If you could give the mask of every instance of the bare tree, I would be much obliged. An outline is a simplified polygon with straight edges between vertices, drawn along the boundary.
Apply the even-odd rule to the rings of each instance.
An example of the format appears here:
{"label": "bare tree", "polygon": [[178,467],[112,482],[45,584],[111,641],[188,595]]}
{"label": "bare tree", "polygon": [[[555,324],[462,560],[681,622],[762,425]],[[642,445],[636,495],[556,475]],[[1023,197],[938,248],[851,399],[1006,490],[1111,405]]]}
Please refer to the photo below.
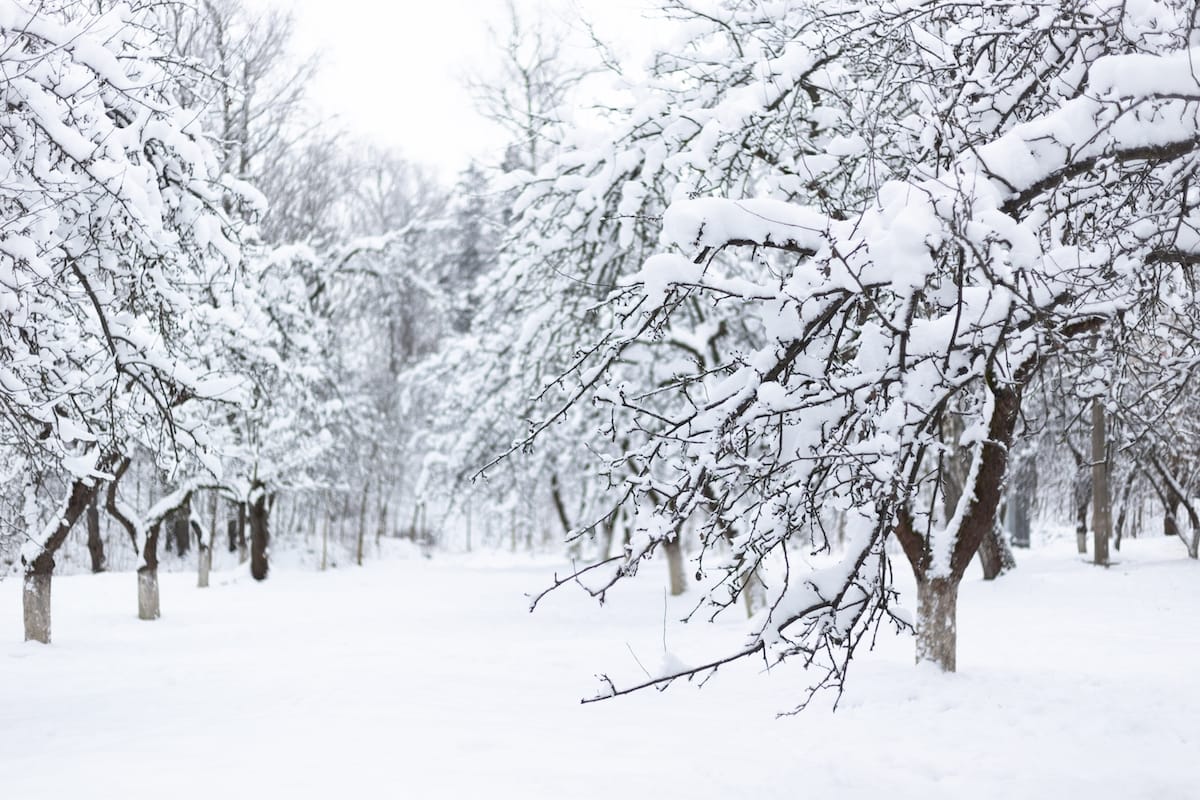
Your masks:
{"label": "bare tree", "polygon": [[482,73],[468,78],[467,85],[480,114],[500,126],[512,138],[505,164],[505,170],[520,169],[535,171],[552,155],[559,141],[559,131],[566,101],[591,69],[570,63],[563,52],[564,31],[541,16],[531,21],[521,15],[514,0],[506,0],[505,27],[490,29],[495,61]]}

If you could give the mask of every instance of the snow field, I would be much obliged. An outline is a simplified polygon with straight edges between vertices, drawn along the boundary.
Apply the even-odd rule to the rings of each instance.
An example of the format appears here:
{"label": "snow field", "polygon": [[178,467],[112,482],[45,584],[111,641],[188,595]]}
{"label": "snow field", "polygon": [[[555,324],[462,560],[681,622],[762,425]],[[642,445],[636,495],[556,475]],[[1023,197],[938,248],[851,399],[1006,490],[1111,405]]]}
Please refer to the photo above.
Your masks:
{"label": "snow field", "polygon": [[[839,711],[830,713],[828,695],[797,717],[774,718],[799,700],[806,677],[794,666],[763,673],[758,663],[724,669],[700,692],[685,684],[591,705],[577,703],[598,689],[596,672],[633,679],[663,659],[664,565],[652,565],[602,607],[566,586],[530,616],[523,593],[545,587],[556,563],[504,556],[413,558],[321,573],[279,569],[261,586],[239,571],[217,574],[210,590],[195,589],[193,574],[162,574],[162,619],[148,624],[135,619],[135,577],[129,573],[56,578],[53,646],[21,643],[19,580],[0,581],[0,796],[7,799],[280,797],[295,798],[974,798],[1193,798],[1200,795],[1199,743],[1200,565],[1187,560],[1177,540],[1129,541],[1108,571],[1081,562],[1068,541],[1018,555],[1020,568],[990,585],[970,576],[963,584],[959,612],[959,674],[947,676],[912,665],[912,640],[882,632],[877,650],[859,656]],[[713,625],[667,626],[668,649],[683,660],[739,633],[738,619]],[[668,603],[668,618],[678,618],[689,608],[687,596]]]}

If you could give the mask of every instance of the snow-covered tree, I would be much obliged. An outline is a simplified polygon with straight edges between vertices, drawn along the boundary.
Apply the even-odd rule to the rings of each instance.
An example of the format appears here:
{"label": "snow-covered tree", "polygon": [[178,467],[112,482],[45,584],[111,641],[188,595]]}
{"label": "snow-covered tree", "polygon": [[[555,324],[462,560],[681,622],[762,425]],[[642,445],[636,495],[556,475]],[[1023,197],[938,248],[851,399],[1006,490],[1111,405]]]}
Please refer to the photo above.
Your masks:
{"label": "snow-covered tree", "polygon": [[[686,40],[656,62],[658,81],[604,139],[577,144],[539,174],[520,201],[527,256],[513,262],[509,283],[532,309],[556,302],[541,330],[566,335],[550,365],[571,361],[558,379],[565,396],[519,446],[534,446],[576,408],[600,404],[611,417],[612,471],[636,531],[620,562],[586,568],[576,577],[600,595],[697,519],[707,606],[718,613],[740,595],[752,565],[766,584],[767,608],[755,618],[749,639],[705,663],[653,677],[643,685],[661,685],[750,655],[824,665],[818,685],[840,685],[854,648],[881,618],[916,627],[918,658],[954,670],[956,589],[981,542],[993,532],[1025,389],[1047,363],[1134,319],[1156,317],[1164,291],[1189,296],[1186,269],[1198,260],[1195,173],[1200,136],[1197,19],[1190,1],[1032,0],[1007,4],[927,2],[670,3],[685,25]],[[701,340],[722,319],[741,330],[711,361],[673,362],[670,380],[660,380],[639,353],[681,333]],[[918,579],[916,619],[895,609],[886,544],[895,538]],[[832,565],[810,570],[799,553],[830,549],[829,513],[843,514],[848,544]],[[945,509],[947,462],[963,451],[968,465],[956,505]],[[555,299],[546,276],[568,264],[576,283],[597,288]],[[612,324],[589,342],[571,311],[584,308]],[[643,259],[661,204],[662,253]],[[602,697],[628,690],[609,685]]]}
{"label": "snow-covered tree", "polygon": [[[35,8],[5,0],[0,17],[0,57],[6,76],[0,127],[0,157],[6,177],[0,187],[6,222],[0,233],[0,346],[6,355],[0,391],[7,465],[25,476],[26,637],[49,640],[49,584],[55,553],[104,480],[137,444],[151,446],[173,462],[194,458],[204,468],[217,469],[208,433],[194,411],[208,402],[237,402],[237,381],[220,350],[236,334],[227,303],[240,252],[236,230],[223,209],[231,197],[236,204],[255,196],[238,183],[221,181],[212,152],[194,117],[177,104],[177,78],[165,70],[150,20],[122,5],[96,15],[77,3],[41,3]],[[65,488],[50,514],[39,510],[38,486],[65,474]]]}

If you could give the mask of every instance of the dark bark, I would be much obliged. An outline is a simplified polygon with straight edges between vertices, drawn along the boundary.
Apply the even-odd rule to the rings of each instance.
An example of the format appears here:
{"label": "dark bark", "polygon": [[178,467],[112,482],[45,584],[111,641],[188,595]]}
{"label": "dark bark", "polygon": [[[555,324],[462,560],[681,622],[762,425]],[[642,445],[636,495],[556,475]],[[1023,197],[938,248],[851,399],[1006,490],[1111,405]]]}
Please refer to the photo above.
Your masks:
{"label": "dark bark", "polygon": [[[55,565],[54,556],[61,547],[75,523],[86,512],[99,488],[95,482],[88,483],[81,480],[75,480],[72,484],[66,500],[65,506],[59,516],[59,522],[54,531],[44,543],[38,555],[31,561],[25,563],[25,574],[51,575]],[[98,466],[99,471],[110,468],[111,461],[109,465]]]}
{"label": "dark bark", "polygon": [[198,570],[197,581],[198,588],[208,588],[212,559],[212,552],[213,536],[211,531],[206,539],[204,532],[204,528],[194,517],[190,523],[190,529],[195,537],[197,548],[197,566]]}
{"label": "dark bark", "polygon": [[[1180,486],[1170,473],[1169,468],[1157,458],[1153,458],[1152,462],[1162,481],[1162,488],[1159,493],[1165,507],[1164,534],[1177,536],[1183,541],[1191,558],[1197,558],[1200,553],[1200,513],[1187,496],[1187,490]],[[1190,538],[1186,537],[1179,525],[1178,510],[1181,506],[1187,513],[1192,534]]]}
{"label": "dark bark", "polygon": [[256,580],[261,581],[266,579],[268,573],[269,515],[269,499],[263,485],[259,482],[252,490],[249,510],[251,575]]}
{"label": "dark bark", "polygon": [[1001,526],[998,524],[993,527],[991,534],[984,537],[980,545],[978,553],[985,580],[992,580],[1016,567],[1016,562]]}
{"label": "dark bark", "polygon": [[189,551],[191,538],[190,509],[185,507],[173,515],[170,523],[175,546],[175,552],[182,557]]}
{"label": "dark bark", "polygon": [[[93,503],[99,487],[95,481],[89,482],[75,480],[72,484],[54,530],[42,544],[40,552],[30,561],[23,560],[25,576],[22,595],[24,629],[25,639],[49,644],[50,639],[51,617],[51,584],[54,565],[54,556],[61,547],[75,523]],[[115,457],[102,457],[96,468],[103,471],[111,470]]]}
{"label": "dark bark", "polygon": [[[943,515],[946,520],[952,520],[956,514],[971,467],[971,453],[969,449],[958,447],[942,461],[942,483]],[[992,580],[1017,565],[999,524],[995,524],[988,535],[983,537],[978,550],[978,556],[985,580]],[[947,441],[953,442],[958,440],[962,433],[961,423],[955,418],[944,426],[944,436]]]}
{"label": "dark bark", "polygon": [[142,565],[137,569],[138,587],[138,617],[143,620],[156,620],[161,616],[157,570],[158,562],[157,552],[163,519],[151,521],[146,533],[142,556]]}
{"label": "dark bark", "polygon": [[572,530],[572,526],[563,500],[561,494],[559,481],[556,473],[551,478],[551,494],[556,514],[563,528],[564,536],[569,536]]}
{"label": "dark bark", "polygon": [[981,460],[973,489],[973,499],[959,527],[951,557],[951,574],[960,581],[984,537],[991,534],[996,525],[998,509],[1008,462],[1008,454],[1020,407],[1020,393],[1018,387],[993,387],[994,405],[992,416],[989,421],[987,441],[982,445],[979,457]]}
{"label": "dark bark", "polygon": [[1163,532],[1165,536],[1169,537],[1182,536],[1178,522],[1178,512],[1180,503],[1179,498],[1171,497],[1164,503],[1164,513]]}
{"label": "dark bark", "polygon": [[[913,570],[918,586],[919,614],[916,628],[917,640],[916,655],[918,661],[931,661],[945,671],[956,669],[956,613],[957,587],[984,539],[992,533],[998,522],[998,510],[1008,462],[1009,449],[1020,409],[1020,389],[1023,379],[1011,384],[992,385],[994,401],[986,439],[978,448],[974,457],[978,462],[973,484],[961,491],[969,491],[969,499],[958,520],[951,551],[948,574],[931,574],[931,550],[924,536],[917,532],[906,509],[899,510],[894,531]],[[1025,375],[1034,366],[1030,362],[1018,372]]]}
{"label": "dark bark", "polygon": [[105,571],[105,560],[104,543],[101,533],[98,491],[93,496],[86,512],[87,534],[87,545],[90,557],[92,574],[99,573]]}
{"label": "dark bark", "polygon": [[1133,474],[1128,474],[1123,484],[1121,491],[1121,498],[1114,528],[1114,547],[1118,552],[1120,549],[1126,526],[1128,515],[1128,508],[1134,482]]}

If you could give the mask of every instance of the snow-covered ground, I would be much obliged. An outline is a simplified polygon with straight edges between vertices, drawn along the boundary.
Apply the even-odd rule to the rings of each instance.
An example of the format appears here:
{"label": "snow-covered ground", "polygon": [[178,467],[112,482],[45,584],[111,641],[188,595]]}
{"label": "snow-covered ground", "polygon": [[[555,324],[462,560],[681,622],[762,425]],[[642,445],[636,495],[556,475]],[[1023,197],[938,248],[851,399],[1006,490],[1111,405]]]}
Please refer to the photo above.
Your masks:
{"label": "snow-covered ground", "polygon": [[[1106,570],[1082,563],[1065,541],[1019,555],[1020,569],[990,585],[970,577],[961,594],[959,674],[946,676],[912,666],[912,641],[885,634],[875,652],[855,660],[850,688],[835,714],[822,702],[796,717],[775,718],[798,700],[805,681],[798,669],[761,670],[750,663],[721,672],[702,690],[684,685],[586,706],[577,700],[596,691],[596,671],[633,676],[663,659],[663,595],[651,568],[602,608],[568,588],[530,616],[523,593],[544,587],[555,564],[508,557],[416,557],[321,573],[282,569],[260,586],[238,571],[220,574],[208,590],[195,589],[192,574],[163,575],[161,621],[138,622],[131,574],[66,577],[54,582],[53,646],[20,643],[19,581],[0,581],[0,797],[10,800],[138,798],[796,798],[1175,798],[1200,798],[1200,565],[1187,559],[1177,540],[1127,542],[1118,565]],[[669,649],[678,657],[736,629],[729,624],[667,634]],[[683,615],[684,598],[669,603],[669,616]]]}

